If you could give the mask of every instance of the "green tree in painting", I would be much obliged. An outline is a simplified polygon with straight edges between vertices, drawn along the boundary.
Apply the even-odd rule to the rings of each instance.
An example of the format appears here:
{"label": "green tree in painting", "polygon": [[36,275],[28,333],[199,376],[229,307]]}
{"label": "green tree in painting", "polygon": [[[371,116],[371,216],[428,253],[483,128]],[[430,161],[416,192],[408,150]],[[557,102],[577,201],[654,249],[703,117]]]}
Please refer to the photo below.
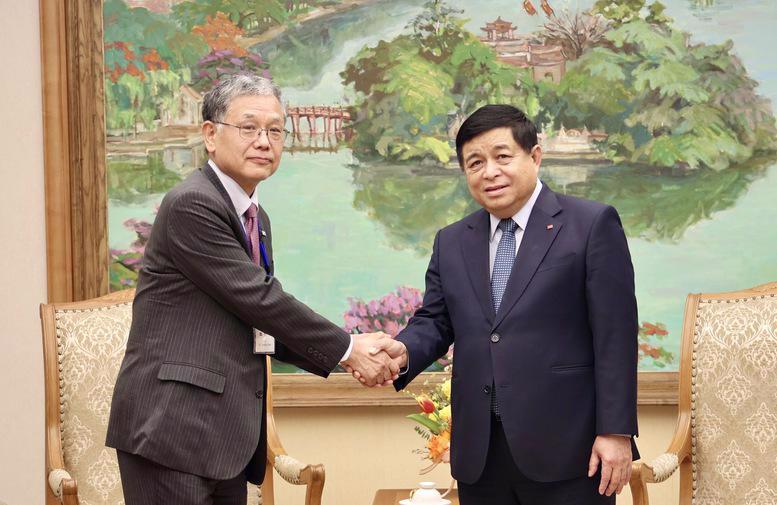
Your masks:
{"label": "green tree in painting", "polygon": [[602,128],[610,134],[603,148],[606,156],[614,161],[669,167],[708,167],[719,170],[744,161],[757,154],[770,152],[776,149],[774,119],[769,102],[756,93],[757,83],[748,77],[746,69],[735,55],[731,41],[717,45],[691,44],[689,34],[673,28],[662,4],[655,2],[647,6],[644,0],[609,0],[595,3],[593,11],[608,18],[614,28],[606,33],[597,46],[583,53],[579,60],[570,63],[566,74],[558,86],[543,97],[557,113],[556,121],[570,127]]}
{"label": "green tree in painting", "polygon": [[157,115],[158,100],[162,100],[166,93],[174,91],[180,80],[178,75],[169,69],[168,63],[161,59],[156,50],[143,47],[136,50],[128,42],[113,42],[105,45],[106,78],[105,89],[108,106],[107,120],[108,128],[116,128],[137,133],[137,124],[142,123],[148,128]]}
{"label": "green tree in painting", "polygon": [[207,52],[207,46],[199,36],[182,34],[168,18],[141,8],[129,9],[122,0],[107,0],[104,5],[105,33],[105,69],[106,123],[109,130],[137,133],[138,125],[151,129],[161,110],[174,111],[176,104],[175,98],[181,85],[190,80],[190,65],[195,64],[199,55]]}
{"label": "green tree in painting", "polygon": [[173,17],[180,25],[183,30],[189,31],[196,26],[205,23],[208,17],[213,17],[220,13],[226,16],[248,36],[258,35],[270,28],[292,22],[312,9],[320,5],[337,3],[331,0],[309,0],[305,1],[295,0],[189,0],[176,4],[172,9]]}
{"label": "green tree in painting", "polygon": [[527,93],[516,86],[521,71],[497,61],[495,52],[463,28],[464,21],[443,0],[433,0],[425,4],[425,10],[411,24],[412,34],[401,35],[389,42],[381,41],[374,47],[366,47],[352,59],[341,74],[344,84],[351,86],[356,94],[356,112],[354,150],[360,154],[375,155],[392,160],[427,159],[446,164],[454,154],[450,140],[449,127],[484,103],[496,101],[516,103],[526,106],[529,102]]}
{"label": "green tree in painting", "polygon": [[[756,93],[757,86],[733,51],[731,42],[717,45],[691,44],[690,35],[673,27],[662,3],[643,0],[598,0],[590,11],[564,22],[549,23],[544,36],[566,44],[568,56],[567,71],[558,85],[542,81],[535,82],[526,71],[498,62],[495,51],[464,29],[460,13],[440,0],[425,3],[425,9],[409,26],[412,32],[364,49],[348,63],[341,77],[356,93],[355,151],[359,154],[372,154],[391,160],[427,159],[446,164],[452,156],[450,134],[458,121],[481,105],[490,102],[512,103],[526,111],[536,122],[552,129],[559,126],[605,130],[609,135],[601,150],[612,161],[664,167],[724,169],[758,155],[777,150],[777,131],[770,103]],[[584,41],[573,35],[578,25],[591,31]]]}
{"label": "green tree in painting", "polygon": [[220,13],[226,16],[237,26],[248,33],[257,33],[274,24],[284,23],[289,17],[283,1],[276,0],[190,0],[173,6],[173,16],[185,31],[189,31],[196,26],[204,24],[208,17],[214,17]]}

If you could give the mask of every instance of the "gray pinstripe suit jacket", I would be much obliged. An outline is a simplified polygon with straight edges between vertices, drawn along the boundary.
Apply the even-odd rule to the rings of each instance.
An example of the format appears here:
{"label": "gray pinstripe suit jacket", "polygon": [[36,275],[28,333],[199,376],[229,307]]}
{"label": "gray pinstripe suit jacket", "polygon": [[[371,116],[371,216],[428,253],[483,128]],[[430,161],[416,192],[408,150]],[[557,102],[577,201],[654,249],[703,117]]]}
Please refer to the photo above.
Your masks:
{"label": "gray pinstripe suit jacket", "polygon": [[[247,468],[249,481],[259,484],[264,476],[266,439],[263,420],[265,375],[264,356],[253,354],[253,326],[276,337],[276,356],[323,377],[333,370],[349,345],[350,337],[341,329],[284,291],[279,281],[251,261],[243,228],[227,193],[211,168],[206,165],[173,189],[163,199],[148,242],[133,307],[133,318],[128,344],[113,395],[106,445],[150,460],[173,469],[213,479],[231,479]],[[272,259],[270,222],[261,207],[258,215],[267,234],[266,245]]]}

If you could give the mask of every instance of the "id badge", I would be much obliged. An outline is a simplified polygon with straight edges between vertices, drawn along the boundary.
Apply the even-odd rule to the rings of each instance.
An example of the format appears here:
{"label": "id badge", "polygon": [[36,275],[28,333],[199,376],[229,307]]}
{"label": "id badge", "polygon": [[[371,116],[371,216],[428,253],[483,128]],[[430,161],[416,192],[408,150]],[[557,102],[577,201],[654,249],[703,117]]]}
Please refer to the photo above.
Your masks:
{"label": "id badge", "polygon": [[254,354],[275,354],[275,341],[274,337],[259,330],[254,328]]}

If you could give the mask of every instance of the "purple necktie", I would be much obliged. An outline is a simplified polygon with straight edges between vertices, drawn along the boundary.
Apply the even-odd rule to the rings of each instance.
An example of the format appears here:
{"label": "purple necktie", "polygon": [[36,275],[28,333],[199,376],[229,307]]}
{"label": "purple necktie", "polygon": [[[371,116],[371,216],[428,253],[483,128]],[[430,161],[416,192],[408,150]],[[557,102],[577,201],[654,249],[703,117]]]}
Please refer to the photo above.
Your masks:
{"label": "purple necktie", "polygon": [[248,235],[250,252],[251,254],[251,258],[257,265],[261,265],[259,242],[259,235],[257,219],[257,208],[256,204],[252,203],[245,213],[246,221],[245,225]]}

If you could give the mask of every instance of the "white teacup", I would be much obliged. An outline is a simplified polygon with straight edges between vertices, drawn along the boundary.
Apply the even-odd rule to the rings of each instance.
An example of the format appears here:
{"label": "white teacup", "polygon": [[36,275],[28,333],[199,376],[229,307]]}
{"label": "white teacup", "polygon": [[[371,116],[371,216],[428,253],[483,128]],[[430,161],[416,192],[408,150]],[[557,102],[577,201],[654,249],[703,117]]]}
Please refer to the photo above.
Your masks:
{"label": "white teacup", "polygon": [[434,482],[419,482],[420,488],[412,491],[410,499],[400,501],[401,505],[450,505],[450,500],[443,499],[442,496],[436,488]]}

